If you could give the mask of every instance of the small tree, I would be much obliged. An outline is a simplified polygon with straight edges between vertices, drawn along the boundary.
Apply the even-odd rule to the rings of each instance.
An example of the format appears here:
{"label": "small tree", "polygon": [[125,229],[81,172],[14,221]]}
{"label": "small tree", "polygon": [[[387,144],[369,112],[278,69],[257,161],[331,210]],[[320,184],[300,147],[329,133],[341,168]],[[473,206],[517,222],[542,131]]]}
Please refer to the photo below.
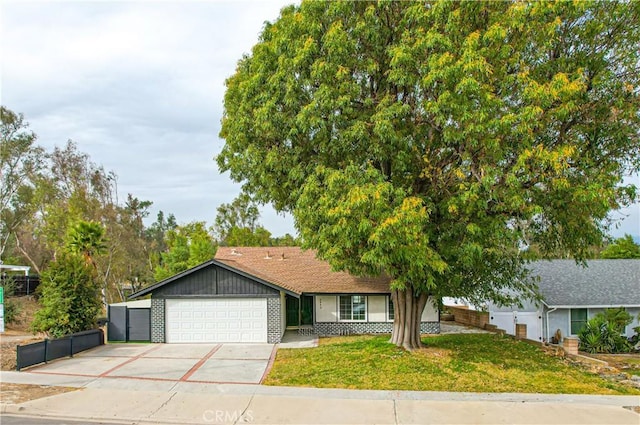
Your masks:
{"label": "small tree", "polygon": [[100,291],[94,268],[84,260],[82,256],[69,253],[63,253],[41,274],[41,283],[38,289],[42,307],[36,314],[32,326],[32,331],[45,332],[55,337],[91,329],[95,326],[97,318],[101,311]]}

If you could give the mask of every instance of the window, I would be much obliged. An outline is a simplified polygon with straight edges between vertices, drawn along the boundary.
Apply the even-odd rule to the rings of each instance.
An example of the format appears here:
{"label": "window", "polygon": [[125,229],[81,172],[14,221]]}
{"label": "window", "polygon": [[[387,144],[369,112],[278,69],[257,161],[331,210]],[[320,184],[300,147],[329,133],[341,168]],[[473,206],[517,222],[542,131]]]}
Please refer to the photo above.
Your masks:
{"label": "window", "polygon": [[340,320],[349,321],[364,321],[366,318],[366,301],[365,296],[340,296],[339,305],[339,310]]}
{"label": "window", "polygon": [[582,328],[586,325],[587,319],[587,309],[571,309],[570,316],[570,325],[571,335],[577,335]]}
{"label": "window", "polygon": [[393,321],[395,317],[395,314],[393,302],[391,297],[387,297],[388,305],[388,319],[389,321]]}

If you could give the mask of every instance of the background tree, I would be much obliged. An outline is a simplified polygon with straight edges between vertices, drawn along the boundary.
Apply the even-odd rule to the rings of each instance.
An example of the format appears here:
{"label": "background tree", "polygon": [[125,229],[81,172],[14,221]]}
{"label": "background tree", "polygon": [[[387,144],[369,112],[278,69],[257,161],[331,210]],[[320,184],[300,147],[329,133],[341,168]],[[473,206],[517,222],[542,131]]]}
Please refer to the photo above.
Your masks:
{"label": "background tree", "polygon": [[43,165],[44,150],[35,144],[36,135],[31,131],[22,114],[17,114],[4,106],[0,106],[0,260],[1,260],[12,235],[29,214],[29,210],[25,205],[33,190],[32,180],[40,171]]}
{"label": "background tree", "polygon": [[207,230],[205,222],[192,222],[168,231],[165,242],[167,247],[166,251],[161,254],[161,263],[155,268],[154,275],[156,281],[162,280],[214,258],[217,247],[211,235]]}
{"label": "background tree", "polygon": [[93,267],[80,255],[62,252],[58,256],[41,275],[41,282],[38,288],[42,309],[36,312],[32,325],[32,329],[37,332],[45,332],[54,337],[59,337],[72,333],[91,329],[95,327],[97,318],[102,310],[99,286],[96,280],[96,273]]}
{"label": "background tree", "polygon": [[507,296],[506,287],[523,294],[535,286],[526,276],[521,246],[535,243],[542,256],[561,251],[583,261],[592,245],[600,244],[607,230],[606,213],[638,199],[634,185],[622,186],[623,176],[640,170],[639,2],[330,2],[306,2],[283,9],[277,22],[267,24],[251,53],[240,60],[235,74],[227,80],[221,136],[227,142],[216,161],[259,202],[271,202],[277,210],[292,211],[305,246],[315,249],[336,268],[359,274],[389,273],[396,314],[392,341],[407,348],[420,347],[419,318],[427,295],[464,297],[476,302],[513,302],[521,295]]}
{"label": "background tree", "polygon": [[601,251],[600,257],[604,259],[635,259],[640,258],[640,245],[635,243],[631,235],[625,233],[625,236],[617,239],[605,247],[605,249]]}

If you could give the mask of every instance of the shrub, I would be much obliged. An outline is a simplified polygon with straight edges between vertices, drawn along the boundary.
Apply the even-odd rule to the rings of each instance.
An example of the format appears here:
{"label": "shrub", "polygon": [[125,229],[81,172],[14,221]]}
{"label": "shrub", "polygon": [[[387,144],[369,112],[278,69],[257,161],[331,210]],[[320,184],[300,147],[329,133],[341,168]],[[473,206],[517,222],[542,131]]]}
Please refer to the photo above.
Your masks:
{"label": "shrub", "polygon": [[4,299],[4,321],[8,324],[19,323],[19,315],[22,310],[20,304],[16,300],[12,299]]}
{"label": "shrub", "polygon": [[3,276],[1,280],[2,282],[2,286],[4,289],[4,320],[6,324],[14,323],[18,323],[19,319],[18,318],[21,311],[21,306],[16,300],[8,298],[15,294],[15,282],[12,277]]}
{"label": "shrub", "polygon": [[632,345],[622,333],[625,327],[632,322],[632,316],[622,308],[617,309],[608,309],[603,313],[599,313],[587,322],[584,328],[579,332],[580,346],[581,350],[591,353],[622,353],[631,351]]}
{"label": "shrub", "polygon": [[39,289],[42,308],[36,314],[31,327],[35,331],[46,332],[55,337],[59,337],[72,333],[92,329],[96,324],[96,319],[101,310],[100,292],[95,271],[80,255],[63,254],[42,273]]}

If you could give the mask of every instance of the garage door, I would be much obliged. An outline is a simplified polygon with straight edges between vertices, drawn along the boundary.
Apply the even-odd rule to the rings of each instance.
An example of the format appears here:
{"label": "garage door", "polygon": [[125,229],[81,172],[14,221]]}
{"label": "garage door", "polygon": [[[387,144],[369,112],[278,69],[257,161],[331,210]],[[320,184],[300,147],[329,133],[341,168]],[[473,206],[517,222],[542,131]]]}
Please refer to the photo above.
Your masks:
{"label": "garage door", "polygon": [[166,299],[166,342],[171,343],[243,342],[267,342],[267,300],[263,298],[256,299],[205,299],[201,300],[185,299]]}

